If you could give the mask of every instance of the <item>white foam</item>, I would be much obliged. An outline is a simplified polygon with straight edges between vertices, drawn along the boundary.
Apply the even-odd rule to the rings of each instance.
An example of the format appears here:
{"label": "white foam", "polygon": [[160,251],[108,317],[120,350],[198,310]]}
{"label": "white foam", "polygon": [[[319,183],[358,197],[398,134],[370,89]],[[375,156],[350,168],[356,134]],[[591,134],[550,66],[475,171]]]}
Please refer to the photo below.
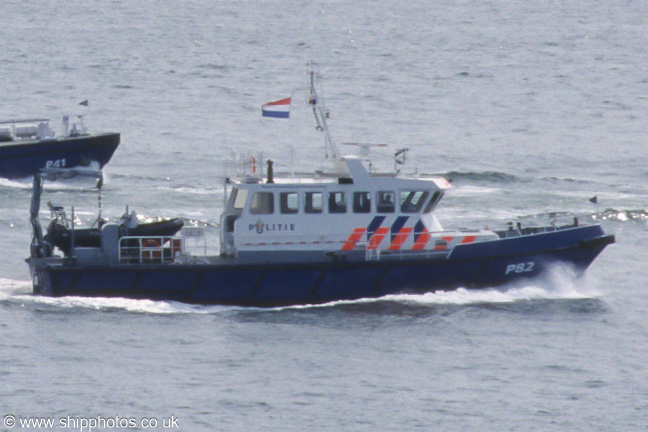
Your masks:
{"label": "white foam", "polygon": [[176,193],[188,194],[201,195],[201,196],[208,195],[212,195],[220,193],[220,191],[216,191],[212,189],[199,188],[186,186],[171,187],[167,186],[158,186],[157,189],[163,191],[168,191]]}
{"label": "white foam", "polygon": [[31,292],[32,287],[30,281],[12,280],[13,279],[0,278],[0,301],[14,296]]}
{"label": "white foam", "polygon": [[95,309],[93,310],[116,309],[131,312],[159,314],[189,313],[202,314],[210,314],[232,309],[231,307],[221,306],[208,306],[192,305],[175,302],[144,300],[121,298],[77,297],[73,296],[63,297],[52,297],[31,295],[32,286],[30,281],[25,281],[0,278],[0,300],[23,304],[44,304],[63,309],[80,308]]}
{"label": "white foam", "polygon": [[464,185],[452,189],[449,196],[456,197],[472,196],[491,195],[503,192],[503,189],[499,188],[491,187],[480,186],[470,185]]}
{"label": "white foam", "polygon": [[393,296],[395,300],[428,304],[451,304],[508,303],[546,299],[577,299],[596,298],[601,296],[600,292],[593,288],[587,278],[575,278],[573,269],[566,265],[554,265],[545,276],[528,281],[513,283],[498,288],[470,289],[461,288],[453,291],[429,293],[416,296]]}
{"label": "white foam", "polygon": [[[48,191],[53,191],[81,189],[94,189],[94,181],[82,180],[72,178],[64,181],[52,182],[45,182],[44,189]],[[30,176],[25,178],[13,179],[0,178],[0,187],[4,187],[16,189],[22,189],[31,190],[33,186],[33,178]],[[93,171],[101,171],[99,163],[95,161],[92,161],[88,167],[84,167],[83,169]],[[103,173],[104,178],[102,183],[107,184],[110,178],[105,169],[104,168]]]}
{"label": "white foam", "polygon": [[472,289],[460,288],[449,291],[441,291],[419,294],[401,294],[389,295],[378,298],[371,298],[349,301],[338,301],[317,305],[311,305],[291,306],[277,309],[290,308],[294,309],[320,307],[327,307],[350,304],[374,303],[388,301],[398,302],[406,304],[429,305],[445,305],[498,304],[535,300],[582,299],[597,298],[602,295],[587,278],[575,278],[573,271],[568,265],[557,265],[550,269],[546,276],[522,283],[514,283],[496,288]]}
{"label": "white foam", "polygon": [[31,189],[33,185],[33,182],[31,178],[27,178],[18,180],[12,180],[4,178],[0,178],[0,186],[17,189]]}
{"label": "white foam", "polygon": [[554,289],[531,284],[526,286],[513,288],[503,289],[490,288],[486,289],[469,289],[461,288],[451,291],[429,293],[418,295],[398,295],[383,297],[383,300],[387,300],[400,301],[406,303],[431,304],[454,304],[458,305],[491,303],[496,304],[545,299],[570,299],[591,298],[593,294],[588,294],[574,290],[570,290]]}
{"label": "white foam", "polygon": [[55,297],[24,295],[11,296],[10,300],[23,303],[33,303],[44,304],[63,309],[82,308],[96,310],[108,310],[112,309],[121,310],[129,312],[154,314],[208,314],[231,310],[231,307],[221,306],[208,306],[192,305],[175,302],[130,299],[124,298],[74,297],[76,296],[59,297]]}

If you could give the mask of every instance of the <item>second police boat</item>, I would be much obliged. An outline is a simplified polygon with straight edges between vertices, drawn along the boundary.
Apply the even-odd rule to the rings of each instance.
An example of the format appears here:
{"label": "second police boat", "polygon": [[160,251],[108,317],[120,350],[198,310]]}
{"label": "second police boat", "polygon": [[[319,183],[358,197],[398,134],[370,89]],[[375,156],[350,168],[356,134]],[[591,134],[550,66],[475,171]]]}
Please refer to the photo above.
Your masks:
{"label": "second police boat", "polygon": [[28,177],[33,175],[43,168],[56,167],[66,168],[75,167],[87,167],[94,162],[98,164],[100,169],[109,162],[120,143],[120,134],[114,132],[96,133],[92,134],[88,132],[81,115],[72,116],[72,122],[70,122],[70,115],[63,116],[63,133],[57,136],[50,126],[50,119],[0,120],[0,176],[11,179]]}
{"label": "second police boat", "polygon": [[63,216],[54,219],[47,231],[67,234],[66,247],[57,252],[49,235],[44,235],[39,221],[40,195],[43,181],[75,174],[64,170],[48,169],[35,177],[30,220],[34,231],[29,262],[35,294],[59,296],[125,297],[202,304],[228,304],[254,306],[309,304],[377,297],[401,293],[421,293],[459,288],[491,287],[544,274],[554,263],[565,263],[581,274],[615,237],[604,232],[600,224],[579,224],[576,218],[571,224],[523,227],[510,225],[506,229],[444,230],[434,211],[450,185],[444,178],[377,174],[367,169],[361,159],[352,156],[338,157],[326,125],[326,114],[318,101],[314,81],[314,71],[310,70],[310,104],[335,162],[333,172],[316,174],[311,178],[274,178],[272,163],[268,162],[267,176],[248,175],[226,181],[227,202],[220,220],[220,256],[190,255],[185,243],[188,239],[177,225],[170,233],[130,229],[127,222],[104,225],[95,229],[96,242],[75,244],[75,236],[88,231],[74,229]]}

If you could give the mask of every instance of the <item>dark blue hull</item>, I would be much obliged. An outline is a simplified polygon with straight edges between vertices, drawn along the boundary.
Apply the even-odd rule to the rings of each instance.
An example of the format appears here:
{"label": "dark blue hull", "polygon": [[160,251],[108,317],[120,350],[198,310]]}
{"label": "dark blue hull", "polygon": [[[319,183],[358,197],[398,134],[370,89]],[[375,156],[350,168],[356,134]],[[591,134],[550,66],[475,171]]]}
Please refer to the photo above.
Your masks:
{"label": "dark blue hull", "polygon": [[31,176],[43,168],[49,167],[66,168],[89,165],[94,161],[102,167],[109,162],[120,142],[120,133],[106,133],[102,134],[88,135],[73,137],[45,139],[34,141],[1,143],[0,148],[0,177],[11,178],[21,178]]}
{"label": "dark blue hull", "polygon": [[535,277],[543,273],[555,262],[566,263],[583,272],[606,246],[614,242],[614,236],[604,234],[600,226],[583,226],[552,232],[457,246],[449,256],[442,258],[414,259],[385,259],[378,261],[337,261],[310,263],[240,264],[231,262],[209,265],[127,265],[82,267],[77,265],[39,265],[31,262],[32,274],[37,273],[34,289],[36,293],[51,296],[123,297],[130,298],[175,301],[199,304],[227,304],[251,306],[267,306],[322,303],[333,301],[376,297],[400,293],[420,293],[464,287],[469,288],[490,287],[505,284],[518,279]]}

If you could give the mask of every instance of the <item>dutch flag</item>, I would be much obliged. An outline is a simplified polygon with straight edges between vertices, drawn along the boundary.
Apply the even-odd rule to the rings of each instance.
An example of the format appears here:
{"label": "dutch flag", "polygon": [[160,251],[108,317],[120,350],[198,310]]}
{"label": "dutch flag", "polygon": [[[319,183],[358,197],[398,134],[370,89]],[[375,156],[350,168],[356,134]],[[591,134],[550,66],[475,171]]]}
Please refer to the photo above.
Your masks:
{"label": "dutch flag", "polygon": [[262,105],[262,116],[266,117],[285,118],[289,118],[291,98],[286,98],[274,102],[270,102]]}

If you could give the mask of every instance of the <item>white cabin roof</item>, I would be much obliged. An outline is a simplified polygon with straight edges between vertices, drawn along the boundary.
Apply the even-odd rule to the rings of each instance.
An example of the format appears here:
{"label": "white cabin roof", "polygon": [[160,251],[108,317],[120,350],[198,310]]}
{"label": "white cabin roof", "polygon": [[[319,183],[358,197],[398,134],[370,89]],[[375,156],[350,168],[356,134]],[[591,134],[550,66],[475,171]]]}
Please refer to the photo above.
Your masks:
{"label": "white cabin roof", "polygon": [[287,177],[274,177],[271,184],[266,179],[256,176],[245,176],[230,180],[238,187],[254,189],[258,187],[265,189],[273,188],[282,189],[286,187],[299,187],[310,186],[314,187],[331,185],[340,186],[348,186],[352,189],[360,188],[374,190],[385,188],[418,188],[430,190],[445,190],[451,187],[450,183],[443,177],[423,176],[411,177],[397,176],[393,173],[385,174],[375,174],[368,171],[363,164],[361,159],[355,156],[344,156],[338,160],[336,172],[319,172],[311,176]]}

